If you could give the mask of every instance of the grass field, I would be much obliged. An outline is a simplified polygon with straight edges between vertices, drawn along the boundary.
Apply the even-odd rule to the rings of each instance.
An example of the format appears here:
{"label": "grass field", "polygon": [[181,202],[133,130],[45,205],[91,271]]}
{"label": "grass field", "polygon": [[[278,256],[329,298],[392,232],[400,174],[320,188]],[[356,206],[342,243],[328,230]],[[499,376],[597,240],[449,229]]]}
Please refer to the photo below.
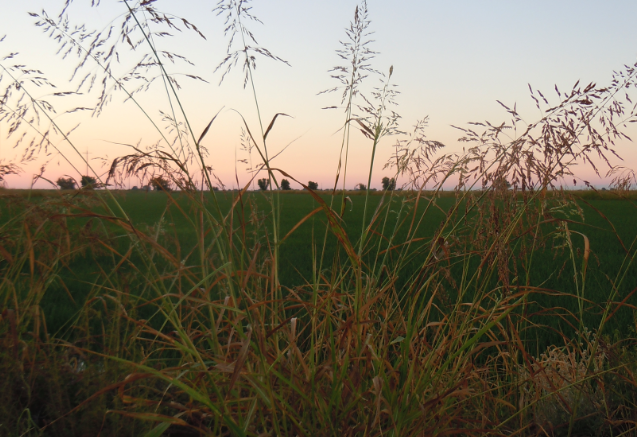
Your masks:
{"label": "grass field", "polygon": [[[637,232],[634,216],[637,207],[633,201],[602,193],[572,192],[572,196],[577,199],[583,214],[571,226],[572,230],[586,235],[590,242],[591,260],[588,269],[584,324],[591,327],[599,325],[604,306],[612,292],[614,276],[619,270],[626,257],[626,249],[634,245]],[[196,213],[189,204],[188,198],[177,193],[121,191],[116,196],[135,227],[145,232],[155,233],[160,244],[175,253],[179,259],[192,259],[197,245],[197,235],[186,218]],[[577,313],[578,302],[568,255],[563,248],[554,248],[553,234],[547,234],[547,240],[538,251],[530,281],[552,293],[534,295],[530,311],[538,311],[533,320],[544,327],[541,334],[535,333],[538,349],[560,341],[560,335],[573,335],[573,329],[552,314],[543,317],[540,309],[558,307],[572,313]],[[108,271],[113,261],[108,253],[85,251],[61,268],[58,280],[50,284],[41,302],[49,330],[56,332],[78,315],[88,298],[107,285],[101,282],[96,266]],[[326,221],[316,214],[295,229],[281,245],[279,274],[281,284],[289,289],[313,283],[313,270],[320,256],[318,249],[325,234]],[[280,221],[281,234],[285,235],[318,205],[315,199],[301,192],[281,194]],[[125,233],[114,224],[95,218],[75,218],[68,221],[68,226],[77,234],[90,227],[103,229],[117,251],[124,254],[130,244]],[[426,239],[428,244],[455,203],[453,192],[436,199],[437,208],[429,209],[415,238]],[[347,205],[343,225],[351,241],[356,242],[361,234],[364,196],[359,192],[350,192],[351,203]],[[606,332],[617,332],[624,336],[634,331],[636,326],[633,312],[626,307],[616,313],[606,328]],[[253,213],[263,221],[267,220],[268,198],[261,192],[245,194],[246,220]],[[624,304],[637,305],[637,296],[631,294],[637,286],[637,269],[630,269],[615,298],[619,302],[628,297]],[[391,198],[380,194],[371,197],[370,207],[375,210],[381,202],[388,203],[388,208],[397,211],[408,195],[400,193]],[[397,285],[400,290],[419,267],[419,261],[415,260],[402,267]],[[330,265],[338,251],[338,241],[330,235],[324,253],[325,265]],[[223,211],[229,208],[237,193],[223,193],[218,196]],[[6,201],[0,212],[1,221],[6,222],[10,215],[24,212],[8,208]],[[58,193],[39,192],[32,198],[35,205],[43,195],[57,197]],[[461,281],[462,269],[452,268],[455,281]],[[422,216],[428,204],[422,201],[415,215]],[[90,211],[104,215],[104,208],[94,204]],[[390,215],[388,226],[394,227],[399,214]],[[577,253],[584,249],[583,239],[574,243]],[[398,232],[397,240],[405,240],[405,232]],[[245,231],[253,233],[256,226],[248,227]],[[328,202],[330,196],[324,193],[323,198]],[[404,212],[402,219],[413,213]],[[450,302],[458,297],[450,294]],[[29,208],[29,202],[19,207]],[[450,264],[456,263],[452,256]]]}
{"label": "grass field", "polygon": [[[631,417],[623,408],[633,405],[632,382],[637,297],[636,238],[634,193],[536,193],[530,196],[505,191],[429,193],[423,192],[349,193],[341,219],[329,214],[330,194],[245,192],[192,193],[128,192],[55,191],[27,192],[4,190],[0,201],[4,309],[4,372],[10,376],[4,386],[4,417],[11,416],[15,405],[28,405],[27,415],[15,425],[30,432],[65,433],[70,425],[82,432],[102,420],[108,433],[203,432],[235,428],[231,414],[218,416],[221,422],[199,417],[200,408],[228,408],[239,414],[258,397],[237,398],[237,407],[214,390],[262,393],[266,387],[254,384],[261,350],[267,351],[265,374],[276,368],[270,387],[290,403],[326,401],[323,412],[290,404],[280,410],[295,422],[299,414],[315,422],[277,425],[291,429],[331,434],[336,427],[322,421],[334,416],[340,429],[360,429],[346,412],[378,387],[380,374],[391,384],[411,384],[410,393],[428,393],[435,398],[446,389],[444,428],[474,415],[488,402],[490,429],[531,431],[534,426],[572,421],[574,431],[612,434],[625,428],[619,422],[606,426],[599,409],[604,404],[623,417]],[[412,417],[410,399],[397,397],[389,386],[382,398],[401,406],[403,427],[442,423],[432,410]],[[248,344],[254,348],[244,374],[233,372]],[[206,223],[203,210],[227,211],[221,224]],[[212,369],[210,385],[198,386],[199,362]],[[356,357],[348,364],[328,365],[349,348]],[[277,202],[278,252],[271,211],[272,201]],[[366,197],[368,227],[366,244],[361,244]],[[253,411],[264,420],[272,420],[265,405]],[[471,396],[459,395],[457,382],[468,385]],[[582,382],[593,378],[601,388],[590,389]],[[190,408],[187,421],[173,409]],[[501,409],[502,400],[524,406]],[[298,352],[296,359],[290,356],[290,340]],[[177,374],[190,375],[181,386]],[[171,394],[166,405],[159,393]],[[352,376],[353,368],[368,377]],[[113,215],[117,207],[127,215]],[[339,375],[321,373],[326,368]],[[152,414],[144,405],[155,405]]]}
{"label": "grass field", "polygon": [[[0,436],[441,436],[445,435],[588,436],[626,436],[637,432],[637,175],[628,168],[610,167],[611,190],[570,192],[558,189],[577,166],[606,161],[637,115],[630,96],[637,88],[637,64],[614,73],[608,85],[576,85],[552,107],[543,95],[528,88],[541,116],[531,124],[506,105],[508,123],[472,123],[460,129],[462,152],[447,153],[442,144],[426,138],[427,117],[417,122],[410,134],[400,131],[392,66],[385,75],[373,69],[367,2],[361,1],[337,53],[345,63],[330,70],[342,95],[341,147],[333,197],[299,181],[298,169],[272,168],[272,131],[281,113],[263,119],[253,74],[258,56],[282,62],[264,47],[252,47],[253,35],[245,26],[257,19],[246,1],[220,0],[214,10],[226,18],[227,55],[217,67],[226,73],[242,64],[245,87],[253,93],[258,124],[244,123],[241,139],[256,184],[265,191],[221,191],[203,141],[217,117],[200,133],[194,133],[178,89],[164,61],[186,62],[182,56],[159,50],[163,38],[186,31],[203,36],[189,21],[158,11],[156,1],[124,2],[122,12],[103,33],[70,26],[66,14],[32,14],[66,58],[78,55],[71,88],[96,87],[98,95],[58,92],[37,69],[7,64],[14,54],[0,60],[0,119],[27,160],[66,144],[79,153],[61,116],[93,108],[96,116],[117,92],[147,115],[161,140],[149,147],[131,147],[128,155],[111,158],[107,174],[76,175],[88,188],[75,191],[73,178],[58,178],[59,191],[0,191]],[[359,129],[369,143],[369,173],[359,191],[346,191],[351,134]],[[161,110],[161,128],[136,97],[152,83],[162,84],[170,109]],[[402,182],[404,190],[371,191],[379,146],[391,136],[396,150],[383,169],[386,188]],[[120,80],[110,69],[129,45],[143,60]],[[31,94],[46,95],[45,87],[57,98],[90,99],[84,106],[57,111]],[[133,177],[161,191],[92,190],[97,186],[123,187]],[[1,163],[0,177],[20,171],[18,165]],[[369,92],[361,84],[369,75],[382,81]],[[301,192],[282,191],[291,180],[306,188]],[[130,80],[143,85],[129,90]],[[454,181],[454,191],[441,190]]]}

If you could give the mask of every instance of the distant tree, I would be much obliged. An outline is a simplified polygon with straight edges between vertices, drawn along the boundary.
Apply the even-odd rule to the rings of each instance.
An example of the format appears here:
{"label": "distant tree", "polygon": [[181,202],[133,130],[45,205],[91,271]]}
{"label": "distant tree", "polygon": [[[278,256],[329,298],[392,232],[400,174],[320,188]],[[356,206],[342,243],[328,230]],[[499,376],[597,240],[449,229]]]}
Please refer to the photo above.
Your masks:
{"label": "distant tree", "polygon": [[361,183],[360,183],[355,186],[355,188],[356,190],[365,191],[367,188],[365,184]]}
{"label": "distant tree", "polygon": [[498,177],[500,178],[495,179],[492,184],[493,188],[501,190],[508,190],[512,188],[510,182],[503,177]]}
{"label": "distant tree", "polygon": [[281,189],[284,190],[290,190],[290,182],[286,179],[282,179],[281,184]]}
{"label": "distant tree", "polygon": [[152,178],[149,182],[150,186],[156,191],[171,191],[171,185],[170,181],[163,176],[157,176]]}
{"label": "distant tree", "polygon": [[318,183],[311,181],[309,181],[308,184],[308,188],[312,190],[317,190],[318,188]]}
{"label": "distant tree", "polygon": [[268,188],[269,184],[269,179],[265,178],[262,178],[257,181],[259,188],[263,191],[264,191]]}
{"label": "distant tree", "polygon": [[96,178],[89,176],[82,176],[81,181],[81,185],[82,189],[93,189],[96,187],[97,183]]}
{"label": "distant tree", "polygon": [[396,182],[395,178],[393,178],[383,177],[382,182],[382,184],[383,190],[390,191],[394,190],[396,187]]}
{"label": "distant tree", "polygon": [[56,182],[60,189],[65,190],[74,190],[76,187],[76,183],[74,179],[70,177],[66,178],[60,177]]}

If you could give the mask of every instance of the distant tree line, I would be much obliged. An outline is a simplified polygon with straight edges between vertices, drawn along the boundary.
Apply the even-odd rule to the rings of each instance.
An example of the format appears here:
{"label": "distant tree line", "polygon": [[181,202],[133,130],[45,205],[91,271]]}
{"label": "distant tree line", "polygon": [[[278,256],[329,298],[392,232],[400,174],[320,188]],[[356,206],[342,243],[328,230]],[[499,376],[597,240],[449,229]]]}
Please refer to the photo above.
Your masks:
{"label": "distant tree line", "polygon": [[[172,191],[172,183],[164,176],[155,176],[149,180],[149,187],[156,191]],[[55,182],[61,190],[72,190],[76,189],[77,183],[75,179],[71,177],[61,177]],[[95,177],[83,175],[80,181],[81,188],[85,190],[91,190],[97,188],[101,188]],[[395,178],[382,177],[382,188],[386,191],[392,191],[396,189],[396,182]],[[270,185],[270,180],[266,178],[257,179],[257,183],[260,190],[264,191],[268,189]],[[281,190],[291,190],[290,181],[282,178],[280,186]],[[319,190],[319,183],[312,181],[308,181],[307,187],[312,190]],[[364,183],[360,183],[355,186],[355,190],[365,191],[368,187]]]}
{"label": "distant tree line", "polygon": [[[77,186],[77,182],[74,178],[70,177],[59,177],[56,182],[57,186],[62,190],[74,190]],[[80,181],[80,187],[84,190],[90,190],[102,187],[98,183],[95,177],[83,175]]]}
{"label": "distant tree line", "polygon": [[[266,178],[256,180],[260,190],[264,191],[267,190],[270,185],[270,181]],[[280,190],[291,190],[290,182],[286,179],[282,179],[280,185]],[[308,187],[313,190],[318,189],[318,183],[311,181],[308,182]]]}
{"label": "distant tree line", "polygon": [[[396,189],[396,182],[395,178],[383,177],[382,180],[382,184],[383,190],[388,191],[392,191]],[[270,185],[270,181],[266,178],[261,178],[263,179],[258,179],[257,183],[260,189],[260,190],[264,191],[268,189]],[[290,183],[287,179],[281,179],[280,190],[291,190]],[[308,181],[307,187],[312,190],[319,190],[319,183],[312,181]],[[363,183],[358,183],[354,189],[364,191],[368,189],[367,185]]]}

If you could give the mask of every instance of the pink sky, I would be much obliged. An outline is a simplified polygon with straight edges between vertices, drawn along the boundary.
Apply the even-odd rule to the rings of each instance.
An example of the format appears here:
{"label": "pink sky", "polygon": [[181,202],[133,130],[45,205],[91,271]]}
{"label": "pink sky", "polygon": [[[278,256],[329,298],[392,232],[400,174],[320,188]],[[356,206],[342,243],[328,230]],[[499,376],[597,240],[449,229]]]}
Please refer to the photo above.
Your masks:
{"label": "pink sky", "polygon": [[[632,21],[637,12],[635,2],[569,1],[539,1],[530,3],[491,1],[426,2],[406,1],[398,7],[389,2],[371,0],[369,4],[374,43],[371,47],[381,53],[373,61],[375,68],[384,72],[394,66],[394,82],[399,85],[398,112],[402,115],[401,128],[409,131],[417,119],[430,115],[428,138],[446,143],[448,152],[460,152],[459,133],[451,125],[466,126],[466,122],[490,120],[494,125],[510,119],[495,100],[517,108],[526,121],[533,122],[540,116],[528,94],[528,82],[551,97],[554,84],[565,92],[577,81],[607,83],[613,71],[634,62],[637,54],[637,30]],[[343,109],[325,110],[321,108],[340,104],[340,93],[317,95],[319,91],[338,85],[326,71],[341,63],[335,52],[358,2],[347,0],[300,2],[296,0],[255,1],[253,11],[265,24],[251,27],[261,44],[289,62],[292,67],[259,58],[254,80],[265,125],[277,111],[293,116],[279,119],[268,138],[271,155],[291,144],[271,165],[284,169],[301,181],[314,180],[327,189],[333,182],[342,136],[338,131],[344,120]],[[222,110],[203,143],[210,151],[208,162],[227,186],[235,186],[235,170],[242,185],[249,179],[244,166],[236,160],[248,158],[240,149],[241,112],[255,134],[259,131],[252,91],[242,87],[242,73],[238,67],[220,87],[220,74],[212,71],[225,54],[226,42],[222,30],[223,21],[212,13],[213,4],[192,0],[179,2],[157,1],[157,7],[184,16],[198,26],[207,38],[206,42],[186,33],[157,41],[161,49],[177,51],[192,60],[196,66],[168,66],[171,73],[197,74],[207,80],[207,84],[181,79],[183,87],[179,94],[195,134],[199,135],[215,113]],[[101,117],[92,119],[81,113],[57,115],[55,121],[66,131],[81,123],[70,137],[81,152],[89,151],[94,171],[106,171],[94,157],[108,161],[127,152],[127,148],[115,143],[150,145],[160,138],[147,119],[131,102],[123,103],[124,95],[117,92]],[[58,46],[34,26],[26,11],[40,11],[44,6],[53,18],[61,7],[51,0],[35,0],[4,5],[0,26],[8,36],[0,45],[0,57],[15,51],[22,53],[14,60],[2,62],[8,66],[17,62],[42,70],[61,90],[69,88],[68,81],[75,65],[73,58],[64,61],[55,55]],[[63,175],[79,176],[56,151],[24,167],[20,175],[6,177],[9,188],[28,188],[33,174],[48,160],[45,176],[52,181]],[[100,8],[92,8],[78,2],[70,8],[70,19],[100,29],[123,12],[123,3],[104,0]],[[371,145],[359,132],[352,132],[347,187],[367,182]],[[165,92],[158,82],[139,102],[162,128],[159,111],[170,112]],[[388,137],[379,144],[372,186],[378,188],[382,177],[392,173],[381,168],[392,152],[393,138]],[[15,160],[22,154],[20,148],[13,149],[14,139],[6,139],[7,125],[0,125],[0,159]],[[637,162],[636,147],[627,141],[618,144],[618,152],[630,168]],[[58,138],[55,145],[82,172],[86,165],[64,141]],[[601,187],[608,182],[597,178],[588,167],[576,170],[577,176]],[[73,98],[73,104],[89,106],[95,94]],[[36,97],[45,97],[50,92],[34,89]],[[123,54],[120,75],[125,71],[127,58]],[[35,187],[48,188],[47,182],[39,181]]]}

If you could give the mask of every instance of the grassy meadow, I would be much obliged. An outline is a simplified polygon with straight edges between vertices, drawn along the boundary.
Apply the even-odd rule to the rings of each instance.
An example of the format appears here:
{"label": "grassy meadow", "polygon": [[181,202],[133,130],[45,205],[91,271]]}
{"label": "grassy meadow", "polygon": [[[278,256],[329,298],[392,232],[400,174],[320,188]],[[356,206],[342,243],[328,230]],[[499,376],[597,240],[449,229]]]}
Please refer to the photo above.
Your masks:
{"label": "grassy meadow", "polygon": [[[106,171],[79,176],[86,189],[0,191],[0,436],[405,436],[490,435],[621,436],[637,434],[637,243],[635,173],[625,168],[610,168],[611,190],[566,191],[559,188],[575,165],[603,161],[637,116],[629,95],[637,88],[637,65],[613,74],[608,85],[576,85],[553,105],[529,88],[541,116],[526,124],[515,110],[505,107],[510,124],[473,123],[461,129],[463,153],[446,153],[443,144],[425,138],[426,118],[417,123],[411,135],[401,131],[394,101],[393,67],[384,75],[373,69],[367,3],[359,3],[338,53],[345,63],[331,70],[343,98],[342,146],[333,190],[318,192],[291,170],[272,167],[270,133],[280,115],[262,117],[253,76],[257,58],[285,63],[266,49],[249,45],[255,39],[246,24],[255,19],[245,1],[221,0],[214,11],[225,17],[228,54],[217,67],[229,74],[239,64],[260,116],[258,126],[245,125],[241,141],[256,163],[244,190],[221,191],[202,141],[217,117],[201,132],[194,132],[156,40],[175,29],[198,33],[189,21],[160,13],[154,1],[124,2],[119,31],[70,32],[66,15],[33,14],[39,25],[63,51],[77,47],[78,90],[89,83],[104,87],[93,105],[95,117],[116,91],[137,105],[137,91],[127,88],[127,81],[154,74],[171,104],[153,147],[131,147],[131,154],[110,159]],[[10,124],[12,136],[28,157],[45,152],[41,144],[57,147],[50,137],[78,151],[50,106],[31,96],[32,88],[48,86],[38,71],[8,64],[10,57],[0,60],[0,122]],[[359,191],[346,191],[351,127],[369,140],[370,173]],[[124,80],[112,75],[111,64],[124,49],[117,41],[128,41],[132,50],[144,50],[143,60]],[[397,150],[380,175],[373,172],[377,149],[391,138]],[[149,192],[120,190],[133,177],[161,189]],[[372,191],[370,185],[385,176],[389,188],[399,182],[403,190]],[[369,92],[361,85],[369,74],[383,83]],[[0,164],[0,177],[19,171],[18,164]],[[49,122],[49,130],[32,130],[37,119]],[[291,180],[303,186],[301,191],[282,190]],[[58,187],[74,186],[74,179],[59,178]],[[248,191],[253,181],[265,190]]]}
{"label": "grassy meadow", "polygon": [[[135,364],[120,361],[119,354],[130,360],[128,346],[115,345],[114,364],[103,360],[104,349],[111,350],[105,342],[143,340],[135,326],[141,323],[147,334],[143,342],[164,343],[151,361],[156,369],[181,362],[180,353],[169,352],[174,339],[160,335],[175,323],[162,300],[170,300],[169,308],[177,308],[182,300],[191,298],[200,305],[209,300],[217,309],[215,320],[232,307],[226,290],[218,282],[186,291],[175,282],[187,279],[175,274],[174,264],[197,265],[199,234],[189,221],[198,214],[188,193],[125,191],[113,192],[114,198],[93,191],[4,191],[0,201],[0,220],[4,236],[3,248],[6,252],[10,234],[34,239],[32,245],[45,254],[58,244],[68,249],[47,272],[38,269],[42,262],[35,253],[25,252],[19,275],[30,277],[31,288],[18,287],[5,297],[24,303],[37,303],[38,312],[26,329],[39,329],[54,345],[65,344],[73,352],[49,352],[50,367],[29,372],[47,390],[64,388],[61,395],[85,397],[88,403],[68,398],[59,400],[68,410],[76,405],[108,416],[122,399],[104,392],[99,402],[91,397],[108,378],[118,378],[103,371],[91,373],[90,365],[122,375],[135,369]],[[429,275],[444,274],[441,283],[446,288],[429,296],[427,324],[434,325],[461,311],[461,306],[480,301],[479,314],[487,305],[519,298],[506,316],[515,318],[515,333],[529,354],[541,359],[543,350],[565,353],[554,344],[572,344],[570,338],[580,338],[583,326],[587,342],[593,339],[588,330],[603,326],[605,348],[617,341],[627,360],[634,356],[623,345],[635,332],[637,269],[624,265],[637,237],[634,221],[634,193],[617,194],[569,192],[569,208],[559,208],[550,216],[569,219],[571,236],[586,235],[590,250],[585,289],[576,287],[571,260],[581,263],[586,249],[584,240],[572,241],[572,253],[551,221],[534,229],[541,234],[533,250],[534,266],[524,273],[523,235],[507,242],[511,258],[508,262],[509,290],[503,288],[502,274],[491,270],[480,287],[465,286],[461,284],[480,270],[481,255],[471,253],[481,221],[480,198],[485,193],[423,192],[416,206],[417,192],[382,192],[368,197],[368,207],[386,218],[379,227],[392,229],[396,242],[415,241],[413,248],[401,255],[391,280],[396,302],[407,302],[427,258],[435,260]],[[346,255],[336,236],[324,233],[329,222],[319,213],[308,216],[331,197],[330,193],[313,197],[302,192],[277,192],[280,234],[285,236],[279,250],[280,317],[299,324],[313,322],[297,308],[312,300],[311,293],[316,284],[329,284],[334,278],[317,279],[317,270],[345,281]],[[267,247],[271,234],[267,229],[269,198],[268,192],[223,192],[215,194],[221,210],[237,210],[235,232],[246,245]],[[365,193],[351,192],[340,224],[354,246],[360,242]],[[133,414],[124,401],[123,418],[109,417],[108,426],[117,429],[131,424],[125,418],[158,420],[137,405]],[[485,365],[499,358],[504,348],[492,341],[471,359],[472,365]],[[143,233],[149,239],[130,240],[131,229],[112,219],[107,212],[116,203],[124,209],[135,232]],[[431,241],[451,224],[448,241],[456,241],[445,250],[436,250]],[[259,286],[267,289],[273,276],[267,263],[259,267]],[[49,411],[37,388],[33,401],[38,415],[64,414]],[[570,354],[556,358],[557,364],[586,359],[591,344],[581,343],[583,358]],[[371,271],[384,250],[373,250],[361,257]],[[152,268],[134,248],[141,243],[150,244]],[[400,252],[400,244],[390,244],[382,237],[370,239],[370,244]],[[163,420],[165,431],[192,428],[187,422]],[[213,248],[205,256],[211,270],[218,268],[221,256]],[[121,333],[110,332],[114,310],[119,324],[131,324]],[[582,399],[586,413],[581,420],[588,427],[601,422],[588,419],[593,413]],[[410,332],[398,326],[388,342],[401,340]],[[9,274],[17,262],[6,254],[2,266]],[[416,233],[404,229],[414,218],[422,220]],[[565,412],[544,406],[549,417],[566,417]],[[70,422],[81,429],[87,413],[83,413]],[[544,199],[542,203],[563,202],[562,193]],[[395,346],[386,359],[398,358],[401,352]],[[497,199],[494,207],[504,210],[507,199]],[[212,203],[212,193],[205,193],[198,200]],[[203,245],[213,246],[212,235],[204,235]],[[299,332],[304,342],[311,341],[311,332]],[[157,293],[157,282],[168,288],[169,293]],[[41,379],[53,370],[55,378],[45,383]],[[524,202],[523,196],[507,195],[517,202]],[[522,424],[523,429],[535,420],[527,417]],[[147,386],[141,395],[153,397]],[[146,359],[136,356],[140,366]],[[510,411],[497,419],[505,420]],[[35,429],[38,417],[30,425]],[[561,387],[568,393],[569,384]],[[463,409],[462,416],[472,411]]]}
{"label": "grassy meadow", "polygon": [[[586,326],[599,325],[599,318],[612,286],[609,276],[619,269],[626,255],[625,250],[637,237],[634,215],[637,207],[631,200],[601,193],[592,194],[582,191],[569,193],[577,202],[582,209],[578,224],[572,224],[572,230],[586,235],[589,240],[594,262],[588,269],[589,288],[586,297]],[[117,201],[126,211],[132,223],[144,231],[158,232],[158,241],[180,259],[190,257],[197,244],[197,234],[185,217],[195,212],[190,209],[188,197],[179,193],[121,191],[116,194]],[[296,224],[318,207],[315,199],[300,192],[281,192],[280,227],[283,235],[290,233],[281,246],[279,272],[281,285],[292,288],[305,286],[312,276],[318,256],[317,249],[321,235],[319,231],[325,228],[325,220],[316,214],[293,230]],[[60,280],[50,286],[41,303],[49,329],[57,332],[80,312],[88,297],[100,292],[95,287],[100,275],[95,269],[95,265],[108,266],[110,258],[100,251],[88,251],[87,256],[77,256],[60,271]],[[546,289],[557,290],[565,296],[534,296],[537,308],[561,307],[576,313],[577,301],[569,297],[576,292],[569,269],[564,265],[568,258],[549,240],[538,252],[538,260],[532,273],[532,282],[542,284]],[[423,202],[415,213],[425,215],[425,219],[416,238],[431,239],[455,203],[455,193],[443,193],[435,200],[438,207],[424,214],[427,205]],[[125,253],[129,244],[125,234],[117,226],[98,218],[83,218],[68,219],[71,232],[80,233],[87,228],[102,227],[118,252]],[[363,193],[354,191],[347,193],[351,199],[343,218],[343,225],[349,237],[355,241],[360,238],[363,209]],[[632,312],[626,308],[617,313],[605,329],[627,335],[636,328]],[[400,193],[390,200],[388,195],[378,193],[371,197],[370,206],[374,210],[382,203],[388,202],[391,208],[398,210],[409,193]],[[251,213],[262,214],[267,205],[267,197],[262,191],[245,194],[245,201],[255,210],[246,212],[246,219]],[[7,222],[11,215],[22,214],[30,203],[10,208],[10,198],[6,199],[0,213],[1,223]],[[570,329],[552,316],[544,318],[538,313],[535,321],[562,333]],[[630,286],[637,283],[637,269],[627,272],[626,288],[618,291],[618,298],[628,296],[632,290]],[[555,333],[545,330],[538,337],[538,347],[545,347],[560,339]],[[236,195],[229,192],[218,195],[221,207],[228,209]],[[325,248],[325,257],[329,260],[334,258],[337,242],[334,237]],[[418,267],[418,262],[411,261],[400,276],[408,278]],[[104,208],[95,205],[90,210],[97,214],[104,214]],[[58,195],[43,190],[34,197]],[[631,297],[625,303],[637,306],[637,296]],[[581,241],[575,243],[575,250],[582,251],[585,244]],[[395,226],[399,216],[392,216],[388,226]],[[405,239],[404,233],[398,233],[398,239]],[[329,201],[329,195],[321,194],[324,200]],[[19,193],[17,197],[25,197],[27,193]]]}

